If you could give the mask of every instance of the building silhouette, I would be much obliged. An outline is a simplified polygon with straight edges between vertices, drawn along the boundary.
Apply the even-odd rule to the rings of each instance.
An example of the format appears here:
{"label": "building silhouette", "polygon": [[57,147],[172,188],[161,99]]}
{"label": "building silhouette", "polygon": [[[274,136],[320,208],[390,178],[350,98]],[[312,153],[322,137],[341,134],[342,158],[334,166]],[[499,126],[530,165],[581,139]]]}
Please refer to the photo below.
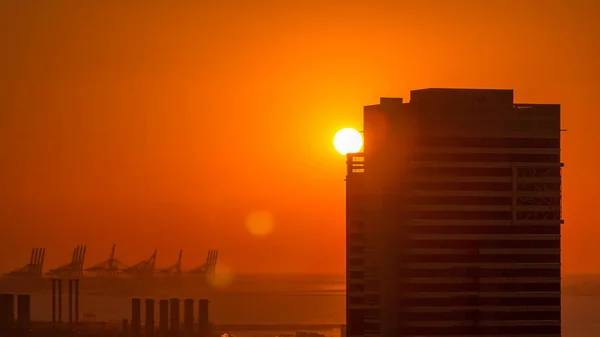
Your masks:
{"label": "building silhouette", "polygon": [[561,223],[560,104],[514,104],[512,90],[448,89],[412,90],[410,102],[405,103],[401,98],[381,98],[380,104],[364,107],[364,152],[347,155],[347,335],[396,337],[411,336],[517,336],[556,337],[561,335],[560,229]]}

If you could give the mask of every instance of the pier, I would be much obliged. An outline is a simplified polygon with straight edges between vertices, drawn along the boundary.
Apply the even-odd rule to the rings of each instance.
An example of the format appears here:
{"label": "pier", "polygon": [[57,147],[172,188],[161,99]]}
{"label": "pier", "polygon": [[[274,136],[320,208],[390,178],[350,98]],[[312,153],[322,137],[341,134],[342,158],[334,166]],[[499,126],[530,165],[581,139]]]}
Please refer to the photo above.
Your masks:
{"label": "pier", "polygon": [[51,282],[52,290],[52,305],[50,318],[47,322],[31,321],[31,302],[29,294],[0,294],[0,337],[26,337],[49,336],[110,337],[114,336],[139,337],[210,337],[219,336],[224,333],[261,331],[266,332],[306,331],[323,331],[341,328],[341,324],[215,324],[209,320],[209,303],[208,299],[176,298],[163,299],[145,298],[131,298],[131,315],[121,321],[103,322],[89,322],[80,320],[79,305],[79,280],[64,280],[68,286],[66,315],[63,315],[63,280],[56,279]]}

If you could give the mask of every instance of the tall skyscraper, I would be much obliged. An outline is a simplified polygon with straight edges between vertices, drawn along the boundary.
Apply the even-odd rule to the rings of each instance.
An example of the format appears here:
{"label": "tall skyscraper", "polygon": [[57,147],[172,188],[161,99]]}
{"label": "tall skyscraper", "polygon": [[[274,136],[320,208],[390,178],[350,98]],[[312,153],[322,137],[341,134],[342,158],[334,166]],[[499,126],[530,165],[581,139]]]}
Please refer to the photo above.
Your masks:
{"label": "tall skyscraper", "polygon": [[411,92],[411,101],[405,104],[401,98],[381,98],[380,104],[364,107],[364,152],[347,156],[347,333],[348,337],[369,336],[397,337],[450,336],[557,337],[561,335],[561,280],[560,251],[561,215],[560,106],[555,104],[514,104],[512,90],[446,89],[424,89]]}

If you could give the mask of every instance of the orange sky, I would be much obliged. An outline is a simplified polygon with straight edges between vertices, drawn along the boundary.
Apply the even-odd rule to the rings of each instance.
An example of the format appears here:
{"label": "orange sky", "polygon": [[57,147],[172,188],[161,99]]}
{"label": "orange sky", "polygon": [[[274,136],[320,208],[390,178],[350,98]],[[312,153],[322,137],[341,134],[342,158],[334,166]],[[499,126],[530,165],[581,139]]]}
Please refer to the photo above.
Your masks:
{"label": "orange sky", "polygon": [[[115,242],[122,260],[132,263],[147,256],[157,246],[161,265],[171,264],[182,247],[187,268],[201,262],[207,248],[220,247],[222,260],[236,272],[261,271],[341,272],[344,267],[344,159],[331,147],[333,133],[343,127],[362,128],[362,105],[377,103],[380,96],[408,97],[409,90],[430,87],[514,88],[517,102],[560,103],[563,107],[564,143],[564,271],[569,272],[600,272],[596,261],[600,260],[598,215],[600,182],[596,177],[598,160],[593,153],[600,141],[597,95],[600,84],[600,11],[596,1],[507,0],[435,1],[240,1],[170,1],[143,5],[113,3],[93,6],[79,1],[38,2],[39,6],[0,3],[0,223],[0,271],[24,264],[32,246],[46,246],[48,265],[64,262],[75,244],[88,243],[88,263],[104,259]],[[265,209],[272,213],[276,223],[273,232],[262,239],[250,235],[243,222],[248,212]]]}

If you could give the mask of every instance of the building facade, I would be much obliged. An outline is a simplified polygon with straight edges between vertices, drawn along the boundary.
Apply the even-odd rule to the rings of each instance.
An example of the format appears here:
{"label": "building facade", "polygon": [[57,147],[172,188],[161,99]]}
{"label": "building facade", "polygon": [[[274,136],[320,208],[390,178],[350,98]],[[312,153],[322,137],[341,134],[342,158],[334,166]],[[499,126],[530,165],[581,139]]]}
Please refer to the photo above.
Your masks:
{"label": "building facade", "polygon": [[369,336],[400,337],[434,336],[561,337],[561,253],[560,249],[561,215],[560,106],[552,104],[514,104],[512,90],[448,89],[424,89],[411,92],[411,101],[406,103],[400,98],[381,98],[380,104],[364,107],[364,152],[347,156],[347,333],[348,337]]}

